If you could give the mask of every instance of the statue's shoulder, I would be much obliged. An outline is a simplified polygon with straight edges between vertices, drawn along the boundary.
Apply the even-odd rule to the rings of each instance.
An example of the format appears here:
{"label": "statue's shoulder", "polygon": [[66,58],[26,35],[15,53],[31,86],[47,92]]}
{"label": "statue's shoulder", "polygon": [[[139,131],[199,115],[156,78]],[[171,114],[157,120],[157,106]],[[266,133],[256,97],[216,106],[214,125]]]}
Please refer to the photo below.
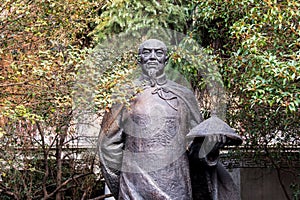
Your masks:
{"label": "statue's shoulder", "polygon": [[189,88],[178,83],[171,80],[168,80],[167,85],[168,83],[168,87],[172,88],[172,89],[177,91],[181,93],[183,94],[181,95],[188,95],[188,97],[194,97],[194,95],[193,91]]}

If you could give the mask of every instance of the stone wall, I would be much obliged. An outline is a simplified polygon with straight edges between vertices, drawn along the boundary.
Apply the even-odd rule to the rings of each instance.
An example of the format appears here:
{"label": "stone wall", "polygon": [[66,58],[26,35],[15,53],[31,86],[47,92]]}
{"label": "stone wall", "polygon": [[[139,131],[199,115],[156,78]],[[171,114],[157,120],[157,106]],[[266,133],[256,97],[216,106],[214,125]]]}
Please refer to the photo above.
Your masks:
{"label": "stone wall", "polygon": [[[273,168],[240,168],[240,188],[242,200],[283,200],[287,199],[284,194],[279,182],[276,170]],[[285,186],[288,190],[290,197],[292,196],[292,192],[289,187],[294,178],[293,174],[286,172],[282,172],[281,174],[283,182]]]}

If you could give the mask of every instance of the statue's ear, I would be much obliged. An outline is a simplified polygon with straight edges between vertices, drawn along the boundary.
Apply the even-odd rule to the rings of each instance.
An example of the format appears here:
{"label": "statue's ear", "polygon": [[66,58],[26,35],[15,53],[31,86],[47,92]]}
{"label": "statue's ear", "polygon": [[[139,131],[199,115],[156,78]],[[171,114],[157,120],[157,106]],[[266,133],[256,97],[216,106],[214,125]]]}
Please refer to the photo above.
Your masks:
{"label": "statue's ear", "polygon": [[137,59],[138,64],[141,65],[141,56],[142,55],[138,54]]}
{"label": "statue's ear", "polygon": [[166,66],[169,60],[169,56],[167,55],[166,54],[165,60],[165,64]]}

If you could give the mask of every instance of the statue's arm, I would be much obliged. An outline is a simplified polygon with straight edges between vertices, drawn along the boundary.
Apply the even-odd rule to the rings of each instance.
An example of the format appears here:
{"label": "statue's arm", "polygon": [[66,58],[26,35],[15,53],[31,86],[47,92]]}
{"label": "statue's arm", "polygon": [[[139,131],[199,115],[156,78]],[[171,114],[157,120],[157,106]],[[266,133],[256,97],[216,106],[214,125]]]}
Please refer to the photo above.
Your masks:
{"label": "statue's arm", "polygon": [[[199,162],[209,166],[213,166],[217,165],[219,157],[219,150],[225,143],[225,139],[227,139],[219,135],[215,135],[217,136],[202,138],[204,137],[198,137],[194,138],[191,142],[189,141],[188,140],[189,145],[188,146],[189,157],[195,161],[195,162]],[[198,103],[193,93],[189,90],[182,90],[184,91],[182,99],[184,103],[183,105],[186,105],[186,109],[188,114],[187,122],[189,125],[189,131],[193,128],[200,124],[203,120],[202,116],[199,110]]]}
{"label": "statue's arm", "polygon": [[221,135],[213,135],[215,136],[210,136],[204,137],[206,138],[200,137],[194,138],[194,139],[189,148],[190,155],[194,155],[192,157],[195,159],[199,159],[206,163],[209,166],[216,166],[218,162],[219,158],[220,149],[223,148],[226,142],[226,137]]}
{"label": "statue's arm", "polygon": [[[199,137],[195,137],[190,144],[188,148],[190,158],[197,160],[205,165],[210,166],[216,166],[218,162],[219,158],[219,154],[220,150],[224,145],[226,141],[226,137],[224,135],[224,137],[220,135],[213,135],[215,136]],[[191,115],[189,121],[192,128],[200,124],[203,120],[200,111],[196,113],[198,114]],[[197,108],[195,104],[194,109],[195,111],[198,107]]]}
{"label": "statue's arm", "polygon": [[122,117],[122,113],[123,105],[116,105],[108,112],[106,112],[103,118],[101,127],[101,131],[99,135],[98,146],[98,152],[101,165],[102,172],[108,186],[115,197],[117,197],[119,189],[119,178],[122,160],[123,155],[124,137],[123,130],[120,126],[120,122]]}

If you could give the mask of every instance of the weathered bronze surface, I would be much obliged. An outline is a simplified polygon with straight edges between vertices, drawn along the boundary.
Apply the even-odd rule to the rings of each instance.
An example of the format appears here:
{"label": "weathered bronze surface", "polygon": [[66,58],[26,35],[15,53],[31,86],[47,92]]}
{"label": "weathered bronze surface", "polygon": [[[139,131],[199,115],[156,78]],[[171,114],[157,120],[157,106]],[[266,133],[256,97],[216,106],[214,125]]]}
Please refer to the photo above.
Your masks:
{"label": "weathered bronze surface", "polygon": [[215,134],[211,137],[186,137],[190,130],[202,122],[196,99],[190,90],[166,78],[164,71],[167,60],[167,46],[162,42],[151,38],[140,45],[139,52],[139,63],[142,69],[142,74],[136,84],[144,89],[132,101],[129,109],[122,105],[114,105],[110,111],[105,114],[102,124],[102,128],[99,138],[99,155],[104,176],[111,191],[116,199],[147,200],[189,200],[193,199],[206,200],[235,200],[239,199],[236,187],[227,171],[218,162],[219,148],[226,144],[226,137],[221,134]]}

